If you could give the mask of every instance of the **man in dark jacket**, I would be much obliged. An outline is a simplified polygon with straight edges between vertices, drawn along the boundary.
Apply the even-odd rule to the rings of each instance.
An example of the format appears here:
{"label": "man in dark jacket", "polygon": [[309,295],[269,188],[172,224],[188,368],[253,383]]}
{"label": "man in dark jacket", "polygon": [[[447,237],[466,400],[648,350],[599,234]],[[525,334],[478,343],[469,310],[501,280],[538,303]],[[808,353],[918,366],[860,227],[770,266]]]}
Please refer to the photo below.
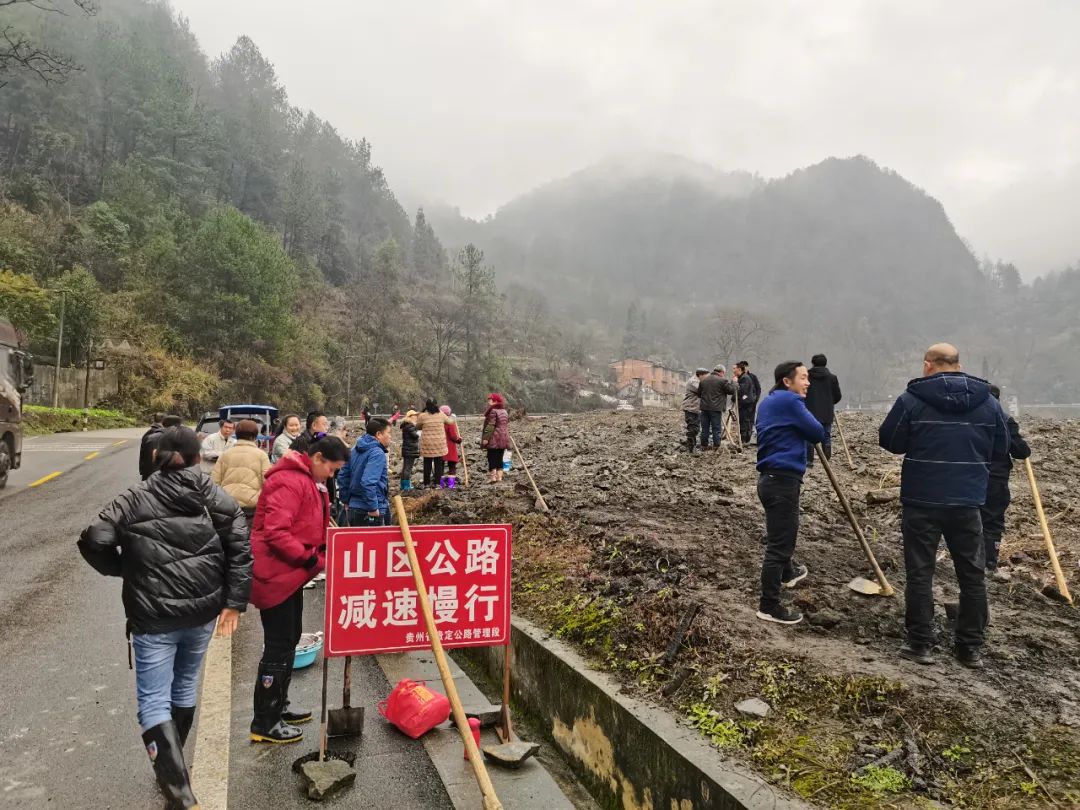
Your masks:
{"label": "man in dark jacket", "polygon": [[905,454],[901,477],[902,527],[907,578],[905,595],[907,640],[899,655],[922,664],[933,664],[933,578],[937,550],[943,535],[954,564],[961,593],[955,640],[955,654],[961,665],[980,669],[988,614],[984,575],[985,555],[980,508],[986,502],[991,462],[1008,459],[1009,437],[1005,416],[985,381],[962,372],[957,348],[945,343],[933,345],[924,356],[923,377],[912,380],[879,428],[879,445],[891,453]]}
{"label": "man in dark jacket", "polygon": [[701,379],[697,388],[700,401],[701,431],[701,446],[703,450],[708,449],[711,434],[714,449],[720,449],[723,428],[723,417],[728,405],[728,397],[736,396],[736,389],[733,383],[725,378],[726,370],[723,365],[717,364],[711,373]]}
{"label": "man in dark jacket", "polygon": [[[840,402],[842,397],[838,379],[827,367],[827,357],[823,354],[817,354],[812,357],[812,367],[809,371],[810,386],[806,398],[807,409],[821,424],[825,432],[825,438],[822,445],[826,458],[831,460],[831,444],[832,428],[835,417],[835,405]],[[808,445],[807,450],[808,466],[813,466],[814,450],[813,445]]]}
{"label": "man in dark jacket", "polygon": [[781,586],[791,588],[807,576],[809,569],[793,560],[798,531],[801,487],[806,464],[805,444],[820,442],[823,436],[822,427],[807,410],[804,400],[809,383],[807,369],[800,362],[790,361],[777,366],[774,375],[776,386],[762,402],[757,412],[758,454],[758,495],[765,511],[766,523],[766,550],[761,571],[761,594],[757,618],[789,626],[801,622],[802,614],[780,604]]}
{"label": "man in dark jacket", "polygon": [[695,452],[700,425],[700,406],[699,387],[701,379],[709,373],[706,368],[698,368],[686,384],[682,407],[684,413],[687,447],[691,455]]}
{"label": "man in dark jacket", "polygon": [[338,473],[338,488],[340,500],[347,506],[346,526],[379,526],[390,525],[387,450],[391,442],[391,428],[386,418],[374,417],[366,421],[366,432],[355,445],[348,460]]}
{"label": "man in dark jacket", "polygon": [[747,361],[739,361],[733,370],[738,390],[738,410],[741,441],[744,445],[749,443],[754,425],[754,418],[758,400],[760,396],[760,385],[755,386],[753,375],[749,373]]}
{"label": "man in dark jacket", "polygon": [[[986,564],[986,572],[993,573],[997,570],[1001,538],[1005,528],[1005,514],[1011,502],[1011,493],[1009,487],[1009,480],[1012,469],[1012,459],[1024,460],[1031,456],[1030,448],[1020,433],[1019,425],[1013,417],[1007,415],[1006,420],[1009,437],[1009,452],[1007,456],[992,461],[989,468],[989,478],[986,502],[981,508]],[[995,399],[1000,399],[1000,389],[994,385],[990,385],[990,392]]]}
{"label": "man in dark jacket", "polygon": [[153,472],[153,451],[155,438],[163,432],[164,428],[162,424],[165,414],[159,412],[152,415],[150,428],[143,434],[140,445],[139,462],[139,474],[142,480],[146,480]]}

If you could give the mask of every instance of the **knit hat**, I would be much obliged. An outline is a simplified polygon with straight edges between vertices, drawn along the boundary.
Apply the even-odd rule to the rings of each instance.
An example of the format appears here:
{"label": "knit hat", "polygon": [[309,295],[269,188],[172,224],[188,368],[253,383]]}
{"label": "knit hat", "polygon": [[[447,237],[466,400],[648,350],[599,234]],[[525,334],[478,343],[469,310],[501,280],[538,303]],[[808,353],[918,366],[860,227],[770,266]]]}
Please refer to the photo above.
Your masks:
{"label": "knit hat", "polygon": [[439,408],[440,412],[449,417],[452,413],[452,408],[448,405],[444,404]]}

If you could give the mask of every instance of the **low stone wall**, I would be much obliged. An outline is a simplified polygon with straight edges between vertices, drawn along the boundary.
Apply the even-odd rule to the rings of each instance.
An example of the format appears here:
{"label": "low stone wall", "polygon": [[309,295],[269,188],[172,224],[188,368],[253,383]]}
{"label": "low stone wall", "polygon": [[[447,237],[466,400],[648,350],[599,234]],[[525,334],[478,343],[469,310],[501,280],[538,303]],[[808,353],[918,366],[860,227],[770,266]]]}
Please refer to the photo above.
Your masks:
{"label": "low stone wall", "polygon": [[[545,724],[552,738],[601,807],[622,810],[792,810],[809,806],[766,782],[740,764],[723,760],[717,750],[705,743],[696,731],[679,725],[669,712],[621,694],[619,685],[610,676],[593,671],[574,650],[523,619],[514,618],[512,640],[512,667],[514,698]],[[494,678],[501,678],[503,648],[475,648],[454,652],[468,657],[485,667]]]}
{"label": "low stone wall", "polygon": [[[58,408],[82,408],[84,401],[84,389],[86,378],[86,368],[60,367],[60,379]],[[45,364],[35,363],[35,381],[25,397],[29,404],[48,406],[53,406],[53,393],[55,378],[55,366]],[[107,369],[102,370],[90,369],[90,386],[89,407],[96,407],[98,403],[118,393],[118,375],[115,370]]]}

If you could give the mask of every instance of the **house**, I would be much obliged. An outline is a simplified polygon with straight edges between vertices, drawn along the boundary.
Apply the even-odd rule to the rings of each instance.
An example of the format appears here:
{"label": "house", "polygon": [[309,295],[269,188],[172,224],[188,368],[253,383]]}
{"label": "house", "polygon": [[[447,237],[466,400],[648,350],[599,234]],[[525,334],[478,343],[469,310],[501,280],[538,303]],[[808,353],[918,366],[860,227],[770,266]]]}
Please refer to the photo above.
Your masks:
{"label": "house", "polygon": [[608,364],[614,373],[616,388],[623,389],[637,382],[638,386],[647,387],[661,397],[671,397],[681,394],[688,373],[673,369],[655,361],[640,359],[624,359]]}

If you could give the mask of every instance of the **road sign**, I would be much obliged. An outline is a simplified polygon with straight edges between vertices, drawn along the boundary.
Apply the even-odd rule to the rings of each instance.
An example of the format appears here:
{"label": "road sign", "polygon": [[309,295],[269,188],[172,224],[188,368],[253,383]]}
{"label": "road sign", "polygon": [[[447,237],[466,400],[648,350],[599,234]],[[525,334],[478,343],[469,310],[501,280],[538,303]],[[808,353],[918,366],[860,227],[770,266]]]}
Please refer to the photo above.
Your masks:
{"label": "road sign", "polygon": [[[327,535],[325,650],[330,657],[422,650],[430,647],[404,542],[398,527],[330,528]],[[510,636],[511,569],[511,527],[507,525],[459,525],[451,526],[415,526],[411,529],[440,640],[446,648],[508,645]]]}

